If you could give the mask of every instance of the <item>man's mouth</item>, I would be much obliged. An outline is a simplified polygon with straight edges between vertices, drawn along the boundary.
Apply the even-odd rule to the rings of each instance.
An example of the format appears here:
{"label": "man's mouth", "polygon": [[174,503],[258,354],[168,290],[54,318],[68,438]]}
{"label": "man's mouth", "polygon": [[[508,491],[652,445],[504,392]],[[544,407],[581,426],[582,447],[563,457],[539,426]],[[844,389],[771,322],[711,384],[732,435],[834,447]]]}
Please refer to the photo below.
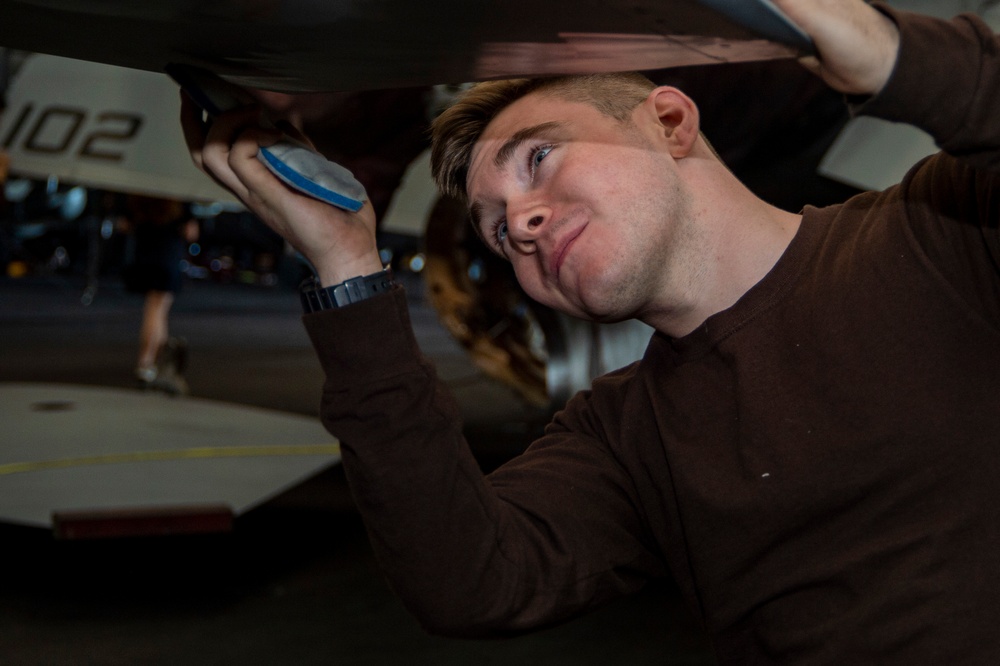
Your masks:
{"label": "man's mouth", "polygon": [[586,224],[582,224],[577,228],[565,233],[555,246],[552,256],[550,269],[552,274],[558,279],[560,270],[568,254],[570,247],[581,234],[586,226]]}

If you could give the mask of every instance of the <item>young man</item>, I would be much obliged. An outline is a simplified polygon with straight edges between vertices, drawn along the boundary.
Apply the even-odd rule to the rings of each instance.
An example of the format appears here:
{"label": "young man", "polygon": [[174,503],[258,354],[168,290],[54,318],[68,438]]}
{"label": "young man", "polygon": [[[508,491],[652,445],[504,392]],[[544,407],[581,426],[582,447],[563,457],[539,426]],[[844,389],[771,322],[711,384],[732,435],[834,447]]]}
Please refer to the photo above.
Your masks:
{"label": "young man", "polygon": [[[431,631],[466,635],[514,632],[556,622],[638,588],[651,578],[673,575],[713,638],[720,661],[736,663],[995,663],[1000,656],[1000,500],[997,409],[1000,392],[1000,206],[994,193],[1000,179],[1000,45],[991,31],[971,16],[948,23],[846,0],[775,0],[815,41],[821,58],[806,63],[868,113],[916,124],[932,132],[945,152],[919,164],[896,189],[859,196],[843,205],[788,215],[754,198],[731,176],[699,134],[697,109],[682,92],[612,77],[547,84],[490,84],[475,91],[436,125],[436,170],[444,188],[467,196],[480,235],[511,262],[528,294],[556,308],[604,321],[636,316],[657,328],[643,361],[596,381],[592,390],[575,397],[526,453],[484,479],[462,438],[459,414],[415,346],[401,289],[307,315],[304,320],[328,375],[321,406],[324,423],[342,442],[345,469],[380,560],[399,595]],[[309,257],[326,287],[380,271],[371,214],[346,215],[287,192],[255,163],[256,148],[275,136],[252,127],[252,110],[218,120],[205,137],[189,107],[185,122],[194,158]]]}

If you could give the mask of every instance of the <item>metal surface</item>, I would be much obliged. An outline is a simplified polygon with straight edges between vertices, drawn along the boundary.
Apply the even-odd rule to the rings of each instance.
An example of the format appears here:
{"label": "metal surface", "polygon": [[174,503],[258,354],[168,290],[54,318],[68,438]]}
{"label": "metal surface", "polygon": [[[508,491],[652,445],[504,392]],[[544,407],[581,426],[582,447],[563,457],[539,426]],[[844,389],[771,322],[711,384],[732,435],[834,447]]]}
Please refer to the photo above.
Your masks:
{"label": "metal surface", "polygon": [[[157,71],[172,61],[204,66],[245,86],[286,91],[357,90],[453,83],[509,76],[660,68],[673,66],[786,57],[809,44],[766,0],[724,0],[721,5],[756,5],[754,13],[732,13],[755,27],[753,32],[696,0],[632,0],[614,3],[591,0],[508,1],[438,0],[429,3],[406,0],[330,1],[150,0],[140,3],[123,0],[10,0],[0,3],[0,46]],[[794,44],[790,48],[761,38],[760,34]]]}

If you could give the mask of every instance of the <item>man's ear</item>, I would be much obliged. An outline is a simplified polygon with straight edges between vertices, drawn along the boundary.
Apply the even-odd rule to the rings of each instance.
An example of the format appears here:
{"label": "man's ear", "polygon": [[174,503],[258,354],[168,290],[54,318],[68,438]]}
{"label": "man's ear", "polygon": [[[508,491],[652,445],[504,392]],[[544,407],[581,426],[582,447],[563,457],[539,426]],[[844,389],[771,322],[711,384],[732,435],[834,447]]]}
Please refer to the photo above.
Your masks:
{"label": "man's ear", "polygon": [[694,146],[700,132],[700,119],[698,110],[693,100],[677,88],[662,86],[651,91],[645,103],[655,115],[659,124],[657,131],[667,142],[671,155],[677,159],[687,156]]}

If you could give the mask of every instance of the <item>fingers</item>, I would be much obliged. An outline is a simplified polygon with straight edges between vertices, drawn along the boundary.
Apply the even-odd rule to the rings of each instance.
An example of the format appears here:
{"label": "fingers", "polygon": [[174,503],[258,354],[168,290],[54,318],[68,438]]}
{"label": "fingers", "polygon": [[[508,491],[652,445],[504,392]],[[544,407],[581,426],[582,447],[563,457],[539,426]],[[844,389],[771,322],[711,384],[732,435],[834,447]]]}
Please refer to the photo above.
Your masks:
{"label": "fingers", "polygon": [[204,118],[204,111],[181,89],[181,125],[185,141],[191,158],[196,167],[210,177],[221,188],[226,189],[227,185],[220,180],[213,172],[206,168],[203,157],[203,151],[206,141],[209,124]]}
{"label": "fingers", "polygon": [[201,153],[205,140],[207,130],[202,111],[182,89],[180,93],[181,103],[181,125],[186,144],[193,161],[198,168],[202,169]]}
{"label": "fingers", "polygon": [[219,115],[207,128],[203,122],[196,122],[196,116],[189,111],[181,117],[193,162],[221,185],[231,191],[246,204],[253,190],[277,184],[255,157],[260,146],[273,144],[280,136],[280,132],[259,127],[259,108],[248,107]]}

